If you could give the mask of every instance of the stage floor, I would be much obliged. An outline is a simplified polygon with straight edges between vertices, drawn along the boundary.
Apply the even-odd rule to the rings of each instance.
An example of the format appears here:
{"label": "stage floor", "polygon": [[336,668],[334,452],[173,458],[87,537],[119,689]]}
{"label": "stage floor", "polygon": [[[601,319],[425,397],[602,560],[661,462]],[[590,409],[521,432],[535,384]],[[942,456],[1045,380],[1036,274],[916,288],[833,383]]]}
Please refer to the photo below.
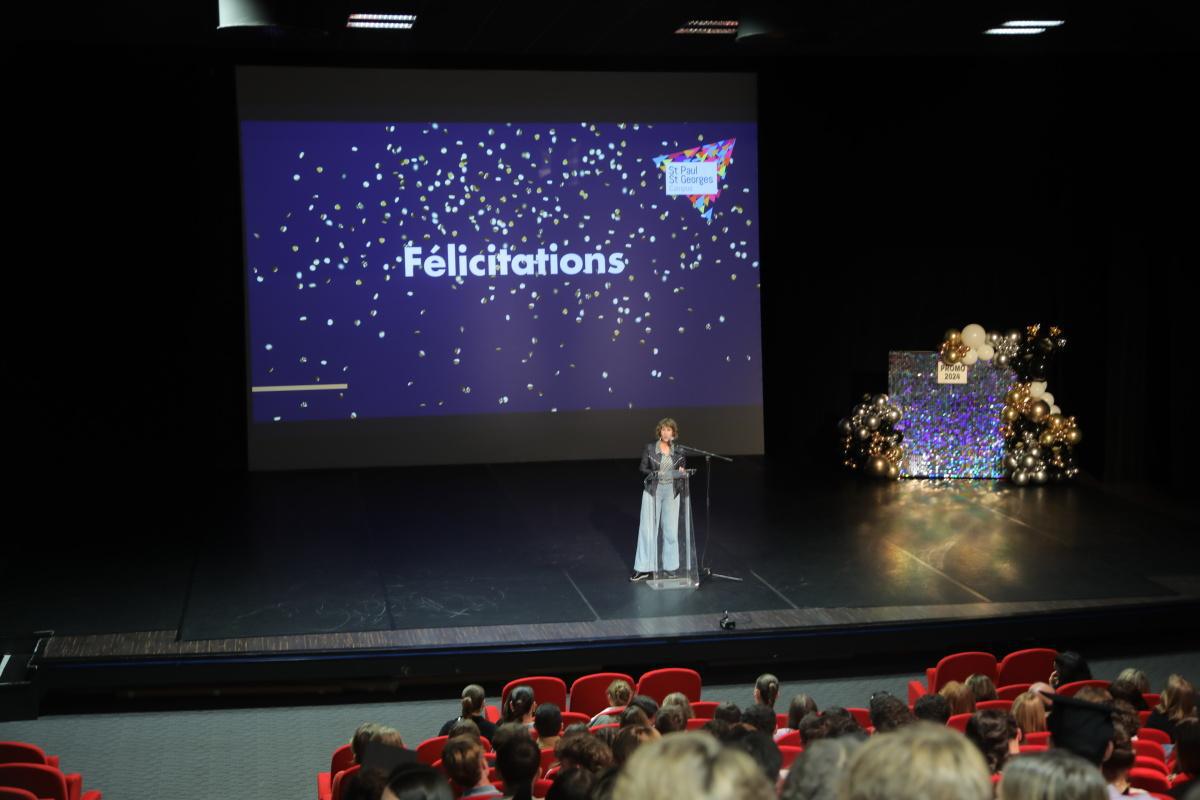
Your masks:
{"label": "stage floor", "polygon": [[[872,485],[838,477],[825,482],[800,481],[756,457],[716,466],[712,481],[712,538],[706,558],[713,571],[740,576],[742,583],[713,580],[694,590],[659,591],[629,582],[640,498],[640,477],[634,460],[387,470],[258,474],[181,509],[127,513],[130,536],[119,542],[89,542],[57,556],[54,592],[46,592],[45,578],[8,566],[0,592],[0,617],[5,631],[55,630],[44,655],[47,661],[320,654],[578,646],[720,635],[716,620],[727,610],[737,623],[737,635],[980,619],[1169,604],[1200,599],[1200,526],[1191,514],[1130,501],[1093,484],[1016,489],[997,481],[908,481]],[[693,484],[698,549],[705,547],[703,474]]]}

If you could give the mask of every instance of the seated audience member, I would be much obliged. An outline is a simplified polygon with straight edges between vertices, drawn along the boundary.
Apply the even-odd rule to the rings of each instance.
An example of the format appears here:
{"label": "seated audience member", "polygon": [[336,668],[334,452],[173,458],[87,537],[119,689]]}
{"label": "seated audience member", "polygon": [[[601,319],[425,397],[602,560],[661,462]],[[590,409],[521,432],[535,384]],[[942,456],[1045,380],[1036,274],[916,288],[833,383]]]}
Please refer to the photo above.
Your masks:
{"label": "seated audience member", "polygon": [[650,725],[650,719],[641,707],[634,705],[630,705],[623,710],[617,719],[621,728],[637,725]]}
{"label": "seated audience member", "polygon": [[341,790],[341,800],[380,800],[388,783],[388,776],[384,771],[364,767],[349,777],[348,781]]}
{"label": "seated audience member", "polygon": [[689,700],[682,692],[674,692],[667,695],[664,699],[662,707],[672,706],[678,708],[684,716],[685,720],[692,719],[695,715]]}
{"label": "seated audience member", "polygon": [[764,674],[759,676],[756,680],[753,692],[753,700],[755,704],[761,704],[771,708],[773,712],[778,695],[779,689],[779,681],[777,677],[771,674]]}
{"label": "seated audience member", "polygon": [[1129,680],[1118,679],[1110,684],[1108,688],[1109,694],[1116,700],[1122,700],[1129,703],[1136,711],[1149,710],[1149,706],[1137,685]]}
{"label": "seated audience member", "polygon": [[528,727],[532,727],[535,712],[537,706],[533,689],[527,685],[519,685],[511,690],[505,700],[501,712],[501,723],[512,722],[520,722]]}
{"label": "seated audience member", "polygon": [[930,723],[918,722],[889,733],[871,737],[852,757],[846,769],[840,800],[991,800],[993,792],[986,764],[978,749],[957,731]]}
{"label": "seated audience member", "polygon": [[588,734],[590,730],[589,723],[584,723],[576,722],[566,727],[561,738],[565,738],[569,736],[581,734]]}
{"label": "seated audience member", "polygon": [[1026,736],[1031,733],[1046,731],[1046,709],[1036,694],[1031,691],[1027,691],[1017,696],[1012,702],[1011,711],[1023,735]]}
{"label": "seated audience member", "polygon": [[789,705],[787,722],[785,726],[776,730],[773,738],[777,743],[786,736],[799,730],[799,722],[807,713],[816,713],[818,709],[814,700],[806,694],[801,693],[794,696]]}
{"label": "seated audience member", "polygon": [[802,746],[806,748],[815,742],[829,737],[829,720],[826,715],[815,713],[809,713],[802,718],[799,727]]}
{"label": "seated audience member", "polygon": [[496,729],[494,736],[491,742],[493,752],[498,752],[501,747],[516,739],[528,739],[532,740],[529,728],[522,724],[517,722],[501,723]]}
{"label": "seated audience member", "polygon": [[842,706],[832,706],[827,708],[822,716],[826,725],[826,738],[836,738],[848,735],[865,735],[865,731],[850,712]]}
{"label": "seated audience member", "polygon": [[1111,703],[1113,700],[1111,693],[1105,688],[1097,686],[1084,686],[1075,693],[1074,697],[1089,702],[1101,704]]}
{"label": "seated audience member", "polygon": [[382,800],[453,800],[453,793],[444,776],[432,767],[422,764],[407,764],[396,768],[388,778],[382,794]]}
{"label": "seated audience member", "polygon": [[1109,794],[1103,777],[1093,764],[1065,750],[1054,749],[1044,752],[1022,755],[1009,763],[998,786],[998,800],[1108,800]]}
{"label": "seated audience member", "polygon": [[635,695],[630,701],[630,705],[640,708],[644,711],[648,720],[653,720],[659,708],[659,704],[654,699],[644,695]]}
{"label": "seated audience member", "polygon": [[[446,734],[440,734],[453,738],[461,736],[468,736],[479,742],[481,734],[477,724],[471,719],[462,719],[455,722]],[[493,739],[495,735],[495,730],[493,726]]]}
{"label": "seated audience member", "polygon": [[1011,713],[997,709],[976,711],[967,722],[965,730],[966,737],[978,748],[985,759],[990,774],[996,774],[1002,771],[1010,756],[1018,754],[1021,736],[1017,721]]}
{"label": "seated audience member", "polygon": [[556,776],[544,800],[590,800],[590,794],[597,780],[596,774],[581,767],[573,766],[562,771]]}
{"label": "seated audience member", "polygon": [[769,734],[757,729],[747,730],[743,731],[740,736],[736,735],[729,744],[746,752],[753,759],[773,787],[777,784],[782,764],[782,753]]}
{"label": "seated audience member", "polygon": [[580,767],[595,775],[613,765],[612,749],[594,735],[589,734],[562,738],[556,747],[556,756],[564,772],[573,767]]}
{"label": "seated audience member", "polygon": [[780,800],[837,800],[838,785],[849,759],[862,743],[857,738],[843,737],[839,739],[817,741],[800,753],[792,765],[781,789]]}
{"label": "seated audience member", "polygon": [[886,692],[876,692],[869,698],[869,710],[871,723],[877,733],[884,733],[892,731],[902,726],[917,720],[904,702]]}
{"label": "seated audience member", "polygon": [[718,705],[714,711],[714,719],[722,720],[731,726],[741,722],[741,710],[736,704],[728,702],[723,702]]}
{"label": "seated audience member", "polygon": [[1174,770],[1171,777],[1172,783],[1171,795],[1181,799],[1188,790],[1200,787],[1197,777],[1200,772],[1200,721],[1192,719],[1182,721],[1176,725],[1176,740],[1173,752],[1175,760]]}
{"label": "seated audience member", "polygon": [[350,742],[351,750],[354,764],[360,764],[368,742],[377,741],[396,747],[405,747],[400,734],[396,729],[378,723],[368,722],[360,725],[356,730]]}
{"label": "seated audience member", "polygon": [[514,800],[531,800],[533,782],[540,773],[540,751],[536,743],[528,736],[510,738],[496,748],[496,768],[505,787],[505,796]]}
{"label": "seated audience member", "polygon": [[661,735],[665,735],[686,730],[686,719],[679,707],[664,705],[659,709],[654,722],[654,727]]}
{"label": "seated audience member", "polygon": [[948,701],[941,694],[927,694],[917,699],[913,707],[914,716],[918,719],[944,725],[951,715]]}
{"label": "seated audience member", "polygon": [[646,742],[656,739],[660,735],[655,729],[648,726],[631,726],[620,729],[616,736],[611,747],[614,764],[618,767],[622,766],[637,748]]}
{"label": "seated audience member", "polygon": [[592,732],[593,737],[602,743],[610,749],[620,728],[605,727],[601,727]]}
{"label": "seated audience member", "polygon": [[1137,691],[1141,694],[1151,693],[1150,683],[1148,677],[1142,670],[1135,668],[1125,668],[1118,676],[1115,682],[1128,682],[1135,686]]}
{"label": "seated audience member", "polygon": [[476,724],[479,734],[491,740],[494,733],[495,725],[484,717],[485,694],[484,690],[480,685],[473,684],[463,688],[461,696],[461,710],[459,716],[446,722],[439,731],[438,736],[448,735],[455,723],[462,720],[470,720]]}
{"label": "seated audience member", "polygon": [[1142,794],[1143,792],[1131,786],[1128,779],[1128,773],[1135,763],[1135,753],[1130,734],[1124,725],[1114,724],[1114,731],[1110,749],[1101,765],[1101,772],[1109,788],[1110,795],[1115,797],[1132,794]]}
{"label": "seated audience member", "polygon": [[941,688],[939,694],[946,698],[952,715],[967,713],[973,713],[975,709],[974,697],[969,687],[959,681],[950,681]]}
{"label": "seated audience member", "polygon": [[481,743],[468,737],[458,737],[447,740],[442,755],[442,764],[447,775],[461,790],[460,798],[478,798],[482,800],[501,797],[501,793],[488,781],[488,766]]}
{"label": "seated audience member", "polygon": [[616,722],[616,717],[628,704],[633,696],[633,690],[630,684],[621,678],[611,682],[606,691],[609,706],[594,716],[590,722],[591,726]]}
{"label": "seated audience member", "polygon": [[1059,652],[1054,659],[1054,669],[1049,679],[1050,685],[1056,689],[1061,686],[1083,680],[1092,680],[1092,674],[1085,660],[1079,653],[1072,651]]}
{"label": "seated audience member", "polygon": [[1048,713],[1052,710],[1053,702],[1054,688],[1048,683],[1036,682],[1030,685],[1027,691],[1032,694],[1042,703],[1044,710]]}
{"label": "seated audience member", "polygon": [[765,704],[755,704],[742,711],[741,723],[752,727],[770,736],[774,734],[777,723],[777,718],[773,709]]}
{"label": "seated audience member", "polygon": [[1193,686],[1179,674],[1172,674],[1160,696],[1160,701],[1151,712],[1144,727],[1163,730],[1174,742],[1176,726],[1185,719],[1196,719],[1196,712]]}
{"label": "seated audience member", "polygon": [[543,749],[553,749],[559,740],[562,727],[562,713],[556,704],[547,703],[538,706],[534,716],[534,728],[538,735],[538,748]]}
{"label": "seated audience member", "polygon": [[966,679],[965,684],[971,691],[975,703],[998,699],[998,695],[997,690],[993,682],[988,676],[981,674],[973,674]]}
{"label": "seated audience member", "polygon": [[749,755],[736,748],[723,746],[710,736],[699,732],[685,732],[644,744],[633,753],[618,776],[613,797],[631,800],[776,800],[774,787]]}
{"label": "seated audience member", "polygon": [[733,730],[733,726],[723,720],[715,719],[707,720],[701,730],[708,733],[718,740],[724,742],[728,740]]}
{"label": "seated audience member", "polygon": [[1111,750],[1115,729],[1112,720],[1113,712],[1110,707],[1060,695],[1055,695],[1053,710],[1046,722],[1051,735],[1054,748],[1066,750],[1084,759],[1094,766],[1099,767]]}

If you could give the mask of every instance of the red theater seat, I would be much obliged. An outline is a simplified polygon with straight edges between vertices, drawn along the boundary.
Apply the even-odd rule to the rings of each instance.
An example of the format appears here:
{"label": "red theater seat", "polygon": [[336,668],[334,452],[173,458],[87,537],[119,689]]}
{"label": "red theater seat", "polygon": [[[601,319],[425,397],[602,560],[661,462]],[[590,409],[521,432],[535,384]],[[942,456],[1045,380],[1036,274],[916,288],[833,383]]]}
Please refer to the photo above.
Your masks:
{"label": "red theater seat", "polygon": [[716,708],[720,705],[715,701],[692,701],[691,706],[696,717],[710,719],[714,717]]}
{"label": "red theater seat", "polygon": [[1166,745],[1171,744],[1170,737],[1166,732],[1153,728],[1139,728],[1136,738],[1140,740],[1144,739],[1157,742],[1162,745]]}
{"label": "red theater seat", "polygon": [[799,731],[792,731],[779,739],[776,744],[780,746],[793,746],[802,747],[802,743]]}
{"label": "red theater seat", "polygon": [[997,682],[997,663],[994,654],[978,651],[970,651],[949,655],[940,660],[936,666],[926,670],[926,681],[924,685],[917,681],[909,681],[909,705],[912,706],[918,698],[926,694],[938,692],[946,684],[952,681],[964,682],[971,674],[982,674]]}
{"label": "red theater seat", "polygon": [[1166,794],[1170,793],[1171,786],[1165,775],[1154,770],[1136,767],[1129,770],[1128,777],[1129,783],[1134,787],[1150,792]]}
{"label": "red theater seat", "polygon": [[1030,648],[1009,653],[997,665],[997,685],[1008,685],[1026,683],[1046,682],[1054,669],[1054,659],[1057,655],[1057,651],[1049,648]]}
{"label": "red theater seat", "polygon": [[1048,745],[1042,744],[1022,744],[1018,746],[1020,754],[1043,752],[1047,751],[1049,749]]}
{"label": "red theater seat", "polygon": [[612,672],[602,672],[582,676],[571,684],[569,696],[569,710],[587,715],[588,720],[609,706],[606,691],[613,681],[620,680],[626,681],[632,689],[636,682],[628,674]]}
{"label": "red theater seat", "polygon": [[980,701],[976,703],[976,710],[998,710],[1007,711],[1011,710],[1012,700],[988,700],[986,701]]}
{"label": "red theater seat", "polygon": [[1056,693],[1069,697],[1073,696],[1081,689],[1089,686],[1103,689],[1107,689],[1110,685],[1110,681],[1102,680],[1081,680],[1062,685],[1056,688]]}
{"label": "red theater seat", "polygon": [[665,668],[647,672],[640,677],[637,686],[637,693],[648,696],[661,704],[666,695],[680,691],[691,702],[700,700],[702,685],[701,677],[697,671],[687,668]]}
{"label": "red theater seat", "polygon": [[342,800],[345,791],[350,779],[361,770],[361,765],[354,765],[335,774],[332,783],[332,800]]}
{"label": "red theater seat", "polygon": [[686,721],[686,728],[690,731],[703,729],[705,725],[709,723],[712,720],[706,718],[694,717]]}
{"label": "red theater seat", "polygon": [[804,749],[799,746],[780,745],[779,748],[782,758],[781,769],[788,769]]}
{"label": "red theater seat", "polygon": [[553,781],[548,779],[537,779],[534,783],[532,795],[535,798],[545,798],[552,785]]}
{"label": "red theater seat", "polygon": [[1031,684],[1023,683],[1018,684],[1002,685],[997,690],[997,695],[1000,700],[1013,700],[1030,689]]}
{"label": "red theater seat", "polygon": [[0,785],[26,790],[41,798],[48,800],[101,800],[101,792],[93,790],[83,793],[81,785],[82,781],[69,783],[65,775],[57,768],[42,764],[13,763],[15,764],[0,764]]}
{"label": "red theater seat", "polygon": [[564,729],[571,724],[581,723],[586,725],[590,723],[591,716],[584,713],[572,712],[562,712],[562,725]]}
{"label": "red theater seat", "polygon": [[960,732],[964,732],[968,721],[974,714],[969,713],[952,715],[947,721],[946,725]]}
{"label": "red theater seat", "polygon": [[41,764],[60,769],[59,757],[55,755],[47,755],[40,747],[28,743],[12,741],[0,742],[0,764],[15,763],[24,763]]}
{"label": "red theater seat", "polygon": [[844,709],[850,713],[858,724],[865,729],[871,727],[872,723],[869,710],[865,708],[851,707]]}
{"label": "red theater seat", "polygon": [[335,749],[331,759],[331,767],[329,772],[319,772],[317,776],[318,792],[318,800],[332,800],[332,785],[334,776],[353,765],[353,752],[351,746],[347,744]]}
{"label": "red theater seat", "polygon": [[1151,757],[1139,755],[1135,757],[1134,767],[1153,770],[1159,772],[1165,776],[1169,774],[1165,761]]}
{"label": "red theater seat", "polygon": [[442,751],[449,736],[438,736],[426,740],[418,744],[416,751],[418,762],[423,764],[432,765],[441,758]]}
{"label": "red theater seat", "polygon": [[549,703],[557,705],[561,711],[567,708],[567,688],[565,683],[562,679],[551,676],[531,676],[511,681],[504,686],[501,693],[501,706],[503,706],[511,690],[521,685],[527,685],[533,690],[536,704]]}
{"label": "red theater seat", "polygon": [[1032,732],[1023,736],[1023,743],[1034,745],[1049,745],[1051,736],[1048,731],[1042,731],[1038,732]]}
{"label": "red theater seat", "polygon": [[1143,756],[1156,759],[1165,763],[1166,761],[1166,754],[1163,745],[1159,742],[1148,739],[1139,738],[1132,742],[1136,756]]}
{"label": "red theater seat", "polygon": [[28,790],[11,787],[0,787],[0,800],[40,800],[37,796]]}

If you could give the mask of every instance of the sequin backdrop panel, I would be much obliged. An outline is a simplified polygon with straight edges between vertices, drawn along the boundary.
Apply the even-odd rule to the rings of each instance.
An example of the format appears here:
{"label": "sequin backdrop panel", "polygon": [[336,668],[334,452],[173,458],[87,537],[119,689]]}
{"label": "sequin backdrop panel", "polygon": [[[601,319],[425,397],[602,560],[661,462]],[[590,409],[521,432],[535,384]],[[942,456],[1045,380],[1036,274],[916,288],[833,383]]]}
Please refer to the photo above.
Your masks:
{"label": "sequin backdrop panel", "polygon": [[903,417],[896,427],[904,433],[905,456],[901,464],[901,475],[909,477],[1002,478],[1003,437],[1000,432],[1000,412],[1013,379],[1011,371],[980,362],[968,368],[967,384],[937,384],[938,353],[934,352],[903,351],[889,353],[889,395],[902,408]]}
{"label": "sequin backdrop panel", "polygon": [[[415,124],[246,121],[242,123],[251,381],[257,387],[348,383],[348,390],[255,393],[252,411],[255,422],[646,407],[762,405],[756,135],[754,123],[611,123]],[[623,252],[627,266],[619,275],[452,277],[404,276],[404,241],[420,244],[423,257],[465,243],[468,255],[486,253],[489,243],[530,255],[555,243],[561,253]],[[699,144],[736,138],[737,142],[710,225],[685,197],[668,197],[653,158]]]}

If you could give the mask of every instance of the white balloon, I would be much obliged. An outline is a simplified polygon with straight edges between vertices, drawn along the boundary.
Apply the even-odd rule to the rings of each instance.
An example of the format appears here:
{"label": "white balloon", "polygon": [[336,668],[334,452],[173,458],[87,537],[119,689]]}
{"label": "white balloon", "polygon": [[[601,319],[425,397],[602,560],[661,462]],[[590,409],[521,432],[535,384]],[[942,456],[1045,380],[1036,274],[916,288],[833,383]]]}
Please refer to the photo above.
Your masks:
{"label": "white balloon", "polygon": [[1043,381],[1032,381],[1030,387],[1030,397],[1035,398],[1039,398],[1046,390],[1047,386],[1047,382]]}
{"label": "white balloon", "polygon": [[962,359],[961,363],[968,366],[975,364],[979,359],[979,354],[977,350],[971,349]]}
{"label": "white balloon", "polygon": [[987,341],[986,331],[981,325],[972,323],[964,327],[961,332],[962,341],[972,348],[977,348]]}
{"label": "white balloon", "polygon": [[990,344],[985,343],[976,348],[979,360],[990,361],[994,356],[994,347]]}
{"label": "white balloon", "polygon": [[1044,392],[1040,395],[1039,399],[1045,402],[1050,406],[1054,406],[1055,401],[1054,396],[1048,392]]}
{"label": "white balloon", "polygon": [[1061,414],[1061,409],[1056,405],[1052,405],[1050,411],[1051,414]]}

